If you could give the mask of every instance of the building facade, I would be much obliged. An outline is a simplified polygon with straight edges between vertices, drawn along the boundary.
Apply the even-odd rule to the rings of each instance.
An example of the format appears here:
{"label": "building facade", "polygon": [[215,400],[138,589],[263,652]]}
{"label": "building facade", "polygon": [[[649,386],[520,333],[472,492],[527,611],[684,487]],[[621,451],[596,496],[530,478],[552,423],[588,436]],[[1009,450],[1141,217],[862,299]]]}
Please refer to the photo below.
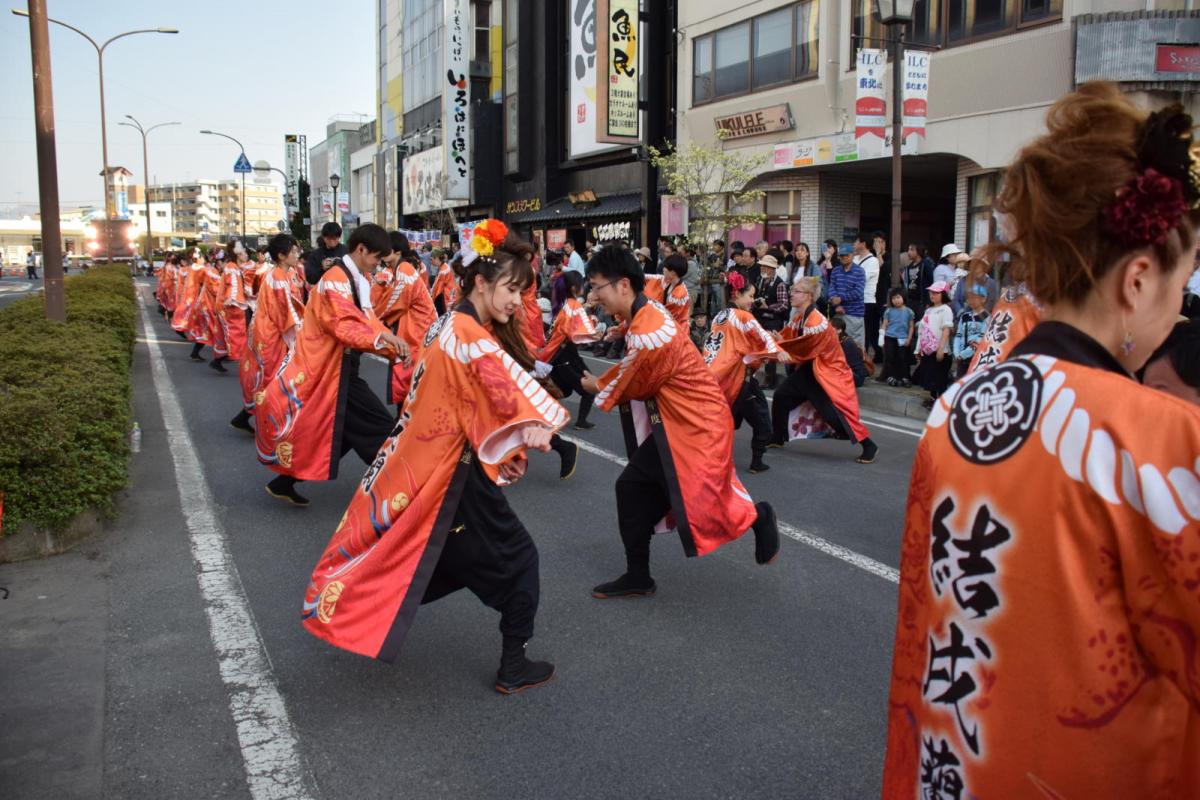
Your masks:
{"label": "building facade", "polygon": [[[815,250],[823,239],[846,240],[859,231],[890,230],[891,170],[890,157],[861,157],[855,149],[856,54],[859,46],[886,48],[887,31],[871,16],[871,0],[759,0],[755,2],[713,1],[679,6],[679,141],[741,152],[757,159],[761,169],[752,184],[766,193],[756,211],[765,215],[765,222],[728,233],[730,239],[809,242]],[[1162,104],[1194,89],[1196,76],[1166,76],[1151,69],[1122,76],[1102,64],[1130,63],[1130,57],[1105,59],[1107,43],[1123,36],[1130,47],[1152,53],[1155,42],[1200,42],[1199,19],[1182,11],[1184,3],[1124,0],[918,0],[904,39],[929,49],[927,134],[904,138],[902,237],[897,251],[910,242],[929,246],[935,256],[948,241],[970,250],[997,235],[990,207],[1002,183],[1003,171],[1022,145],[1043,132],[1047,108],[1085,78],[1117,78],[1146,105]],[[1115,22],[1125,30],[1085,36],[1086,27]],[[890,82],[895,71],[889,68],[887,97],[890,140]],[[1080,65],[1098,66],[1083,77]]]}
{"label": "building facade", "polygon": [[[312,244],[316,242],[323,224],[336,218],[340,220],[348,213],[355,213],[355,208],[351,202],[352,178],[351,154],[366,146],[374,146],[376,126],[362,115],[345,114],[332,117],[327,124],[325,140],[309,148],[308,175],[310,186],[310,214],[312,221]],[[331,179],[336,175],[338,179],[336,198]]]}
{"label": "building facade", "polygon": [[[278,188],[270,179],[255,175],[246,177],[244,206],[241,178],[221,180],[201,179],[176,183],[152,185],[148,188],[153,213],[156,203],[168,206],[168,216],[172,223],[171,227],[160,226],[157,216],[152,225],[152,230],[172,230],[184,238],[194,238],[201,241],[219,241],[242,235],[244,215],[246,237],[251,240],[277,232],[279,222],[285,218],[283,199]],[[134,204],[130,209],[131,214],[144,216],[144,208]]]}

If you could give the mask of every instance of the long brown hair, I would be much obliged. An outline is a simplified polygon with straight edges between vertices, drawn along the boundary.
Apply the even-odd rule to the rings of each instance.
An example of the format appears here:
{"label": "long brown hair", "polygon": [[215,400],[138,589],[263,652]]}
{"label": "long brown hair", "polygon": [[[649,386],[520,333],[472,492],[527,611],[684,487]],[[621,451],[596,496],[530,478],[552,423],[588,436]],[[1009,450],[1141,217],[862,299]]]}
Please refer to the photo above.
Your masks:
{"label": "long brown hair", "polygon": [[[494,284],[502,280],[517,282],[523,289],[528,287],[534,279],[531,263],[525,256],[532,251],[531,247],[510,231],[504,241],[496,247],[492,256],[477,258],[464,268],[461,257],[456,257],[451,266],[459,278],[463,296],[468,296],[474,287],[476,275],[482,276],[487,283]],[[504,350],[526,370],[533,369],[535,360],[526,344],[523,332],[524,322],[523,309],[502,324],[493,320],[491,330]]]}
{"label": "long brown hair", "polygon": [[[1001,226],[1010,240],[991,244],[984,255],[995,264],[996,256],[1007,255],[1012,258],[1011,277],[1024,283],[1041,303],[1079,305],[1105,275],[1139,251],[1120,242],[1104,221],[1104,212],[1118,194],[1146,165],[1148,113],[1138,108],[1110,82],[1089,83],[1058,101],[1047,114],[1047,133],[1022,149],[1004,177],[1004,187],[994,206],[1002,216]],[[1200,214],[1189,210],[1161,244],[1148,245],[1164,271],[1172,270],[1182,254],[1194,247]],[[1169,108],[1160,114],[1181,113]],[[1191,120],[1183,115],[1189,129]]]}

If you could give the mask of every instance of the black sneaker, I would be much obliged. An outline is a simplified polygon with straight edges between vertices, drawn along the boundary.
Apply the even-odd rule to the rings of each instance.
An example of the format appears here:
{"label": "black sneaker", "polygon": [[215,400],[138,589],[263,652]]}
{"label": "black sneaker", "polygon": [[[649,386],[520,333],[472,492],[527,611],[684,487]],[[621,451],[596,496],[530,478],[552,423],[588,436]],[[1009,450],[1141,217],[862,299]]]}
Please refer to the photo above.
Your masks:
{"label": "black sneaker", "polygon": [[586,420],[579,420],[573,425],[574,429],[579,430],[590,430],[595,429],[596,425]]}
{"label": "black sneaker", "polygon": [[223,373],[227,373],[228,371],[222,363],[223,359],[219,358],[215,358],[209,362],[209,367],[214,370]]}
{"label": "black sneaker", "polygon": [[230,426],[234,428],[251,434],[255,433],[254,428],[249,424],[250,416],[244,409],[230,421]]}
{"label": "black sneaker", "polygon": [[598,599],[608,599],[638,597],[652,597],[656,591],[656,582],[648,576],[644,578],[631,576],[629,572],[615,580],[593,587],[592,596]]}
{"label": "black sneaker", "polygon": [[203,356],[197,355],[191,355],[190,358],[193,361],[199,363],[203,363],[207,360]]}
{"label": "black sneaker", "polygon": [[769,470],[770,468],[762,459],[761,454],[755,454],[752,459],[749,469],[750,474],[758,474]]}
{"label": "black sneaker", "polygon": [[560,472],[560,480],[566,480],[572,477],[576,469],[579,449],[578,445],[573,442],[569,442],[564,440],[561,447],[558,451],[561,459]]}
{"label": "black sneaker", "polygon": [[555,673],[554,665],[548,662],[531,661],[525,657],[525,641],[517,637],[505,636],[500,668],[497,673],[494,689],[498,692],[507,695],[515,694],[530,688],[542,685],[550,681]]}
{"label": "black sneaker", "polygon": [[869,438],[862,441],[862,453],[855,461],[860,464],[870,464],[875,462],[878,450],[878,445]]}
{"label": "black sneaker", "polygon": [[760,502],[755,504],[758,515],[752,527],[755,538],[755,559],[758,564],[765,565],[772,563],[779,555],[780,545],[777,518],[772,506],[765,502]]}
{"label": "black sneaker", "polygon": [[289,479],[285,482],[281,482],[280,478],[284,478],[287,476],[281,476],[273,480],[266,486],[267,493],[278,499],[284,500],[298,507],[307,507],[311,504],[308,499],[300,495],[294,488],[294,483]]}

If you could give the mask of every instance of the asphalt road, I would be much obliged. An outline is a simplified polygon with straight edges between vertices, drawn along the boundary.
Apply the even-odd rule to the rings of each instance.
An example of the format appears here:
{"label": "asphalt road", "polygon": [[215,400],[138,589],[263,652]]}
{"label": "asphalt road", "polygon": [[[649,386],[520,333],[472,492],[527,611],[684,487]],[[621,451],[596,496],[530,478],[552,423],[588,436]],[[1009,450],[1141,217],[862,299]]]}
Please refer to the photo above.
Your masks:
{"label": "asphalt road", "polygon": [[[292,509],[264,493],[271,474],[255,461],[252,438],[227,426],[240,404],[237,380],[187,360],[188,347],[156,316],[152,329],[212,497],[218,536],[223,536],[267,657],[266,679],[278,689],[299,757],[303,787],[276,796],[459,798],[862,798],[879,796],[896,591],[894,580],[907,479],[917,438],[902,420],[867,419],[881,452],[874,466],[855,465],[856,447],[830,440],[768,451],[769,473],[748,475],[749,430],[738,431],[737,463],[749,492],[774,504],[790,534],[778,563],[755,566],[750,535],[703,559],[686,559],[674,534],[657,537],[651,558],[659,594],[650,600],[596,601],[589,589],[624,570],[612,492],[622,448],[617,415],[594,414],[595,431],[567,433],[589,445],[572,480],[559,482],[557,456],[534,454],[528,475],[507,494],[541,550],[542,599],[530,656],[552,660],[559,670],[552,684],[512,698],[490,690],[499,658],[498,616],[464,591],[421,609],[398,663],[387,665],[334,649],[302,631],[299,611],[308,575],[339,519],[363,466],[349,454],[337,482],[305,484],[312,508]],[[120,527],[95,545],[109,588],[105,672],[103,794],[123,798],[251,797],[245,764],[229,698],[241,678],[224,675],[210,632],[211,598],[200,592],[176,472],[144,342],[135,356],[136,411],[143,437]],[[376,389],[383,386],[383,365],[364,359],[363,375]]]}

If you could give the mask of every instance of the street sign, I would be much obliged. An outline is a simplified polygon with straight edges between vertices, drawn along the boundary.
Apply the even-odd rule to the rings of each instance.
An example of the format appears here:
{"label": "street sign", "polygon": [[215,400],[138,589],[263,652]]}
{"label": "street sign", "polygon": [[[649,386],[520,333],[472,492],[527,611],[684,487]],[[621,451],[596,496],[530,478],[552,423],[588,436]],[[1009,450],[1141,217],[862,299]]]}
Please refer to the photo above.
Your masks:
{"label": "street sign", "polygon": [[253,172],[253,167],[244,153],[241,153],[232,170],[236,173],[249,173]]}

